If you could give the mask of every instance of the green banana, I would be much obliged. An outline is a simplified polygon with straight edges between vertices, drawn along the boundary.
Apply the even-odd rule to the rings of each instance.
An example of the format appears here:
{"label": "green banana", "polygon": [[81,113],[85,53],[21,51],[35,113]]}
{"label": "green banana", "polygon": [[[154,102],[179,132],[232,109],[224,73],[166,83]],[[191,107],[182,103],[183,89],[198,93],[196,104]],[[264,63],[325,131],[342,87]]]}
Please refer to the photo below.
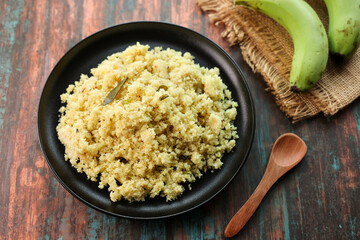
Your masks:
{"label": "green banana", "polygon": [[235,0],[235,5],[245,5],[263,13],[279,23],[287,30],[292,38],[294,45],[294,55],[291,68],[290,77],[290,89],[294,92],[300,92],[307,91],[317,83],[326,67],[329,53],[328,40],[326,32],[322,23],[314,10],[303,0]]}
{"label": "green banana", "polygon": [[324,0],[328,10],[329,20],[329,29],[328,34],[330,50],[330,53],[341,58],[347,58],[353,54],[360,45],[360,0]]}

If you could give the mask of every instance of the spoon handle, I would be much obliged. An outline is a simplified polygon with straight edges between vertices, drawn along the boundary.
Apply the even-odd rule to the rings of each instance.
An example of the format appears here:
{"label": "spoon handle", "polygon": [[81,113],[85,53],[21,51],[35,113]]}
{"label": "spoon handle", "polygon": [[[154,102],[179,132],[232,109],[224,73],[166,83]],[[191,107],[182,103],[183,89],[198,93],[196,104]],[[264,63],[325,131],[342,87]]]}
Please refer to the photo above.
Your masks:
{"label": "spoon handle", "polygon": [[233,217],[227,226],[224,233],[225,237],[231,237],[238,233],[244,226],[248,221],[253,214],[272,185],[276,182],[278,178],[274,178],[273,174],[269,173],[270,171],[266,170],[265,174],[257,187],[253,193],[243,206],[239,210]]}

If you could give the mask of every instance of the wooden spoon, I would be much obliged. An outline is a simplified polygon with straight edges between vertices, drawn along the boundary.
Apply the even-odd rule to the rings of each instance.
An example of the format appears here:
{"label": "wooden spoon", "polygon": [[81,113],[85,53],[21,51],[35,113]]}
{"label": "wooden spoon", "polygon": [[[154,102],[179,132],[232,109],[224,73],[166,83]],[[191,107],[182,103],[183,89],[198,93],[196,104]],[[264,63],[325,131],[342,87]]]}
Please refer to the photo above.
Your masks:
{"label": "wooden spoon", "polygon": [[233,217],[227,226],[224,233],[225,237],[232,237],[240,231],[253,214],[268,191],[277,180],[301,161],[307,152],[307,147],[304,141],[296,135],[291,133],[286,133],[279,137],[274,144],[265,173],[257,188],[247,201]]}

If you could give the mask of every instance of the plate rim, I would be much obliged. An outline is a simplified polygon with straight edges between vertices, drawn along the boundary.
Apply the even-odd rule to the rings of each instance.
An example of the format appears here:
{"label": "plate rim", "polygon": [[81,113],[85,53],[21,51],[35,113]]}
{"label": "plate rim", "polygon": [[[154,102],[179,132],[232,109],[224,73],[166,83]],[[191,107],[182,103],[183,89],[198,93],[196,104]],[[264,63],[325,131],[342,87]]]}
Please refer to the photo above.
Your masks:
{"label": "plate rim", "polygon": [[[52,173],[60,184],[74,197],[86,205],[101,212],[117,217],[122,217],[128,219],[137,219],[141,220],[158,219],[162,219],[177,216],[193,210],[203,205],[211,200],[221,192],[232,182],[239,172],[248,158],[254,139],[256,121],[255,116],[255,109],[252,95],[244,74],[242,70],[233,58],[218,44],[206,36],[194,30],[177,24],[158,21],[131,21],[107,27],[95,32],[80,40],[74,45],[68,49],[56,63],[47,77],[42,89],[38,104],[37,119],[37,125],[38,138],[42,152],[48,166],[51,170]],[[250,135],[250,140],[245,154],[243,158],[244,159],[235,172],[224,185],[219,188],[213,195],[189,208],[170,214],[164,214],[160,216],[147,216],[143,217],[139,216],[131,216],[129,215],[116,213],[102,208],[91,203],[77,194],[68,186],[64,182],[57,173],[50,161],[48,156],[45,150],[44,141],[41,136],[40,115],[41,105],[45,89],[49,82],[49,80],[56,70],[57,70],[64,60],[64,58],[74,51],[82,44],[97,35],[115,28],[119,28],[133,24],[150,24],[167,25],[176,28],[180,28],[186,31],[188,31],[203,38],[213,45],[216,48],[221,51],[223,55],[231,62],[241,76],[241,80],[243,83],[247,93],[247,97],[250,104],[251,114],[247,115],[249,119],[249,123],[251,124]]]}

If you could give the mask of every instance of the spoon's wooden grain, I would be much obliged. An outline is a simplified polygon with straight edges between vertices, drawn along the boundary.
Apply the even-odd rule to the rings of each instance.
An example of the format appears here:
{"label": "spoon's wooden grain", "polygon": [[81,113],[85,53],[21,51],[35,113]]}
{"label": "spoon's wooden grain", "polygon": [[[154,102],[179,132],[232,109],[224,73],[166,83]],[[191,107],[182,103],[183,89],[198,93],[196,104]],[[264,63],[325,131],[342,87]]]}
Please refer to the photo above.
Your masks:
{"label": "spoon's wooden grain", "polygon": [[265,173],[257,188],[247,201],[233,217],[227,226],[224,233],[225,237],[232,237],[240,231],[253,214],[268,191],[277,180],[301,161],[307,152],[307,147],[304,141],[296,135],[291,133],[287,133],[280,136],[274,144]]}

